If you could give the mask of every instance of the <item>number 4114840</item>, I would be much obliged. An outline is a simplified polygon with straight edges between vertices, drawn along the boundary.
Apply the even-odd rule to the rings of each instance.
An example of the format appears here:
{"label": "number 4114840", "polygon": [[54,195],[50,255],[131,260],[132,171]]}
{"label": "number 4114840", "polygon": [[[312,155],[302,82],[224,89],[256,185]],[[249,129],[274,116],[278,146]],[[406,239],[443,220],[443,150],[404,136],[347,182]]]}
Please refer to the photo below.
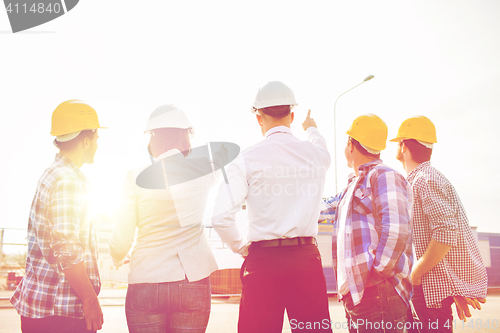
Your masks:
{"label": "number 4114840", "polygon": [[15,4],[9,3],[6,8],[6,9],[9,14],[13,12],[17,14],[20,13],[25,13],[25,14],[29,13],[40,14],[46,12],[51,13],[53,12],[57,14],[61,11],[61,7],[59,3],[55,2],[56,3],[49,3],[46,5],[43,3],[33,3],[29,9],[26,3],[22,4],[16,3]]}
{"label": "number 4114840", "polygon": [[497,319],[489,320],[484,321],[480,319],[472,319],[466,323],[466,322],[462,321],[458,321],[455,319],[450,323],[448,320],[443,326],[449,329],[450,328],[456,329],[459,328],[484,329],[491,329],[495,330],[499,328],[499,324]]}

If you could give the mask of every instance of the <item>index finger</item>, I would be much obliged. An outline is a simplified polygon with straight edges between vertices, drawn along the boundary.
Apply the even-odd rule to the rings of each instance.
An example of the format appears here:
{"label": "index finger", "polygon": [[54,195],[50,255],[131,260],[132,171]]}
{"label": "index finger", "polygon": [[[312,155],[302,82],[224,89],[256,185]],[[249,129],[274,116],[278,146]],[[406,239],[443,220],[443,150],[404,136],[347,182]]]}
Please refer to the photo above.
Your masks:
{"label": "index finger", "polygon": [[[467,298],[463,298],[463,304],[461,304],[462,306],[463,313],[465,316],[465,317],[469,318],[471,317],[471,313],[468,304],[469,306],[469,303]],[[464,319],[465,321],[465,318]]]}
{"label": "index finger", "polygon": [[307,118],[310,118],[311,110],[309,109],[307,114]]}
{"label": "index finger", "polygon": [[102,328],[103,322],[103,318],[99,318],[101,319],[96,319],[96,320],[93,324],[93,330],[96,331],[101,330]]}
{"label": "index finger", "polygon": [[478,301],[472,298],[466,298],[468,304],[470,304],[474,309],[478,309],[479,303],[480,302],[476,302]]}
{"label": "index finger", "polygon": [[92,330],[93,326],[93,324],[89,318],[85,317],[86,324],[86,328],[88,331]]}

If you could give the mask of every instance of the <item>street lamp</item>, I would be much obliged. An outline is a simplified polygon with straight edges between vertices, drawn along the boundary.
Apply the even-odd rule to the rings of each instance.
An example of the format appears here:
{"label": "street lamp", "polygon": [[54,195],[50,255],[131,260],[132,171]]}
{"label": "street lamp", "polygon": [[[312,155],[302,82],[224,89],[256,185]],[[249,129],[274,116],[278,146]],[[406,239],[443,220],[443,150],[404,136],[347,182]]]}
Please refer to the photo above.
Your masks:
{"label": "street lamp", "polygon": [[339,95],[336,100],[334,106],[334,157],[335,177],[335,194],[339,193],[338,192],[337,185],[337,154],[336,135],[336,105],[339,98],[343,95],[357,87],[365,82],[370,80],[374,78],[374,76],[373,75],[369,75],[360,83]]}

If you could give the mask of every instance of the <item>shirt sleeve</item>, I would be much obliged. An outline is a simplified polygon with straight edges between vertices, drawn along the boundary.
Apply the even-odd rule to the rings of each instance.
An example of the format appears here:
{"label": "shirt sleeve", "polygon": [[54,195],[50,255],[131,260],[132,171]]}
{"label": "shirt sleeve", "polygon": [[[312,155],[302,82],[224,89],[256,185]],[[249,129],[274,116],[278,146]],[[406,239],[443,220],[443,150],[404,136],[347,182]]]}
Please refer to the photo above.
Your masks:
{"label": "shirt sleeve", "polygon": [[[448,184],[430,179],[420,179],[417,186],[419,195],[421,200],[424,213],[428,218],[432,234],[431,238],[440,243],[451,246],[457,246],[457,241],[458,224],[457,213],[458,204],[452,201],[454,196],[449,193],[453,190]],[[420,183],[425,181],[425,184]]]}
{"label": "shirt sleeve", "polygon": [[342,192],[340,193],[335,196],[333,196],[327,199],[324,199],[321,205],[321,211],[317,222],[321,222],[325,220],[334,220],[336,217],[338,205],[340,201]]}
{"label": "shirt sleeve", "polygon": [[212,225],[223,241],[226,244],[235,252],[243,254],[245,246],[247,242],[241,235],[235,223],[235,215],[240,210],[245,199],[248,193],[248,184],[246,178],[246,174],[243,159],[240,155],[229,165],[226,172],[228,183],[222,182],[216,199],[212,221]]}
{"label": "shirt sleeve", "polygon": [[309,127],[306,131],[306,134],[309,141],[315,146],[321,149],[317,149],[322,155],[324,159],[325,167],[329,168],[331,162],[331,158],[329,153],[327,149],[326,141],[317,128],[313,127]]}
{"label": "shirt sleeve", "polygon": [[121,196],[116,215],[115,223],[112,235],[109,244],[110,254],[113,260],[114,265],[121,266],[133,243],[134,239],[137,222],[137,203],[135,191],[135,178],[132,171],[128,171],[122,190]]}
{"label": "shirt sleeve", "polygon": [[402,175],[394,171],[379,172],[373,172],[371,181],[373,194],[374,208],[373,214],[379,215],[381,231],[379,242],[377,248],[373,268],[370,273],[370,282],[376,284],[393,275],[396,266],[400,257],[404,252],[411,232],[410,215],[412,193],[410,185]]}
{"label": "shirt sleeve", "polygon": [[86,208],[85,194],[83,184],[73,175],[66,175],[57,181],[57,185],[52,193],[50,205],[51,213],[51,241],[50,246],[61,270],[68,269],[83,261],[83,249],[79,237],[82,219],[86,217],[84,209]]}

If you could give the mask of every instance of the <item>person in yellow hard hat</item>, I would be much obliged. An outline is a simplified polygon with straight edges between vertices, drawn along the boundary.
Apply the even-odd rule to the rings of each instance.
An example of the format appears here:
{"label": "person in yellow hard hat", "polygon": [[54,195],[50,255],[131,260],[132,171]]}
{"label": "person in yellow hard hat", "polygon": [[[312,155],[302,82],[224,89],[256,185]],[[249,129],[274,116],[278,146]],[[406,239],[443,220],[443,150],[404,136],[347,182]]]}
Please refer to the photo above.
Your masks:
{"label": "person in yellow hard hat", "polygon": [[457,311],[460,318],[470,317],[469,304],[474,308],[480,308],[480,303],[485,301],[487,289],[487,277],[486,270],[479,251],[477,241],[473,235],[463,206],[455,189],[445,176],[431,165],[430,160],[433,150],[433,145],[437,142],[435,126],[429,119],[423,116],[415,116],[404,121],[400,126],[397,137],[389,141],[398,142],[397,159],[402,162],[413,189],[413,242],[417,260],[410,275],[415,290],[412,302],[413,308],[420,322],[420,332],[438,331],[443,332],[453,332],[452,304],[456,301]]}
{"label": "person in yellow hard hat", "polygon": [[103,316],[97,296],[100,290],[101,284],[98,270],[96,237],[90,218],[87,194],[89,187],[88,181],[79,168],[85,163],[93,163],[97,145],[99,123],[95,109],[80,100],[70,100],[60,104],[53,112],[51,135],[55,136],[54,144],[60,149],[54,161],[45,171],[40,178],[31,208],[28,227],[28,250],[26,262],[26,272],[10,301],[20,315],[22,332],[94,332],[102,328]]}
{"label": "person in yellow hard hat", "polygon": [[410,275],[412,263],[411,228],[410,210],[411,204],[411,186],[399,172],[383,164],[379,154],[386,148],[388,130],[386,124],[375,114],[366,114],[356,118],[347,132],[348,140],[345,151],[348,166],[354,169],[354,173],[350,175],[347,187],[337,195],[324,200],[319,220],[333,220],[333,230],[332,250],[334,267],[336,271],[339,297],[343,302],[350,332],[405,332],[404,326],[412,290]]}

